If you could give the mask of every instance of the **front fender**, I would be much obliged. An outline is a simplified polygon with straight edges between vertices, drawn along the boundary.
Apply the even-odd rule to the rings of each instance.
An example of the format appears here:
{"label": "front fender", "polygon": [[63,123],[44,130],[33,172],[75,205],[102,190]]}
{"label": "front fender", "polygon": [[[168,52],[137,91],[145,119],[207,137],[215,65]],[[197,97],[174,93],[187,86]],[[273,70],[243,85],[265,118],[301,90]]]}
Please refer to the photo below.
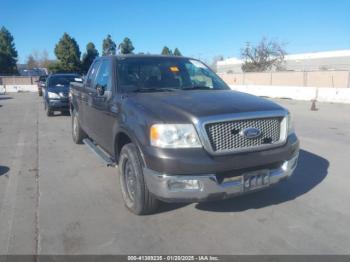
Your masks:
{"label": "front fender", "polygon": [[129,128],[125,127],[121,127],[117,129],[117,130],[114,137],[114,152],[113,152],[116,159],[114,160],[118,161],[119,157],[118,148],[118,140],[120,136],[121,135],[125,135],[130,139],[133,144],[135,144],[138,149],[140,160],[141,158],[142,166],[144,167],[146,166],[145,157],[142,148],[142,144],[136,134]]}

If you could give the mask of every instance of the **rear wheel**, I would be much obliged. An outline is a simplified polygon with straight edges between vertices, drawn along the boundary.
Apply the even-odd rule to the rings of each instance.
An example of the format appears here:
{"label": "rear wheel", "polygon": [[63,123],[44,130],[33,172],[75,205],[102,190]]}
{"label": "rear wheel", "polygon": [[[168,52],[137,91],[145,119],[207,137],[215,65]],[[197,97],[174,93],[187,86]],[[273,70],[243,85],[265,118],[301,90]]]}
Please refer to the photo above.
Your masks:
{"label": "rear wheel", "polygon": [[145,182],[141,164],[137,151],[136,145],[129,143],[124,146],[121,151],[119,163],[119,171],[120,183],[122,191],[124,202],[126,206],[129,210],[135,214],[139,215],[143,215],[153,213],[157,209],[159,202],[152,193],[148,191],[147,185]]}
{"label": "rear wheel", "polygon": [[82,144],[84,138],[88,137],[87,136],[86,134],[80,126],[78,118],[78,115],[74,109],[72,112],[72,135],[73,141],[77,144]]}

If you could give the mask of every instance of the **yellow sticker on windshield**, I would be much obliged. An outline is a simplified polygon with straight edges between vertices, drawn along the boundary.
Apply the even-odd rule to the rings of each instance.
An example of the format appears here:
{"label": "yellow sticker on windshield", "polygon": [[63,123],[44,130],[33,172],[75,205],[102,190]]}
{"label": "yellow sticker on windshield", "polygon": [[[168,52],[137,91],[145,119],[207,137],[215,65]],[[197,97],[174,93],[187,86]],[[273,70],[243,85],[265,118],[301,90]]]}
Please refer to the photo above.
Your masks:
{"label": "yellow sticker on windshield", "polygon": [[171,72],[179,72],[179,68],[176,66],[171,66],[170,69]]}

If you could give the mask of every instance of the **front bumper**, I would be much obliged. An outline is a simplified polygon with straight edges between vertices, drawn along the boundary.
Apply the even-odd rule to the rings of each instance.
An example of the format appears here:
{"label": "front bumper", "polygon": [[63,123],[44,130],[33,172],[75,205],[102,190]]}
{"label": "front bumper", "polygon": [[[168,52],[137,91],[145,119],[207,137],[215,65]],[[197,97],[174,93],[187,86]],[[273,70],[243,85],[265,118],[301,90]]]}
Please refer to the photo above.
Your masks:
{"label": "front bumper", "polygon": [[[251,192],[265,188],[277,183],[291,176],[296,167],[298,158],[298,152],[289,159],[285,161],[278,167],[274,169],[267,170],[269,177],[269,184],[252,190],[247,190],[244,181],[245,174],[233,177],[227,182],[223,181],[219,182],[215,174],[191,175],[182,176],[180,175],[169,175],[160,173],[144,167],[144,175],[149,191],[161,200],[169,202],[199,202],[207,200],[222,199],[228,198],[246,193]],[[195,189],[174,189],[170,188],[169,184],[180,183],[184,181],[197,181],[196,184],[199,187]]]}
{"label": "front bumper", "polygon": [[204,148],[166,149],[143,145],[140,150],[144,162],[144,166],[161,174],[180,175],[192,175],[213,174],[222,173],[234,170],[248,169],[254,167],[259,167],[273,164],[278,162],[282,162],[289,159],[299,151],[299,141],[295,133],[291,133],[288,137],[285,145],[279,147],[263,150],[248,152],[227,154],[227,155],[214,156],[209,154]]}
{"label": "front bumper", "polygon": [[48,102],[49,107],[53,109],[62,110],[69,110],[69,100],[67,99],[49,99]]}

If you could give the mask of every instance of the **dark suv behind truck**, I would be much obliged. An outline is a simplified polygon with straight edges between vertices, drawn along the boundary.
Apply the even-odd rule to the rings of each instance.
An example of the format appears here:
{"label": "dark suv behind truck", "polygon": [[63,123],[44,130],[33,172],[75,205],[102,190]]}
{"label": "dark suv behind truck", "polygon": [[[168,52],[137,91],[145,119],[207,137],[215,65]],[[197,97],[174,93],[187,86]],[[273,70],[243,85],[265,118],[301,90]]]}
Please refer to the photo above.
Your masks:
{"label": "dark suv behind truck", "polygon": [[199,60],[184,57],[150,56],[129,56],[102,57],[94,61],[83,83],[71,83],[72,139],[77,143],[85,142],[108,166],[117,166],[119,170],[120,184],[126,207],[136,214],[145,214],[154,211],[159,200],[167,202],[196,202],[210,200],[223,199],[268,187],[291,176],[297,164],[299,148],[299,142],[293,130],[289,112],[273,102],[247,94],[233,91],[213,72]]}
{"label": "dark suv behind truck", "polygon": [[38,90],[38,95],[41,96],[42,96],[43,92],[43,88],[45,88],[45,85],[47,77],[46,75],[41,75],[43,76],[40,76],[38,80],[35,82],[37,82]]}
{"label": "dark suv behind truck", "polygon": [[78,81],[82,82],[81,76],[77,74],[63,73],[58,74],[53,74],[48,77],[46,83],[44,93],[44,107],[47,116],[52,116],[54,111],[69,112],[69,97],[68,99],[70,82]]}

